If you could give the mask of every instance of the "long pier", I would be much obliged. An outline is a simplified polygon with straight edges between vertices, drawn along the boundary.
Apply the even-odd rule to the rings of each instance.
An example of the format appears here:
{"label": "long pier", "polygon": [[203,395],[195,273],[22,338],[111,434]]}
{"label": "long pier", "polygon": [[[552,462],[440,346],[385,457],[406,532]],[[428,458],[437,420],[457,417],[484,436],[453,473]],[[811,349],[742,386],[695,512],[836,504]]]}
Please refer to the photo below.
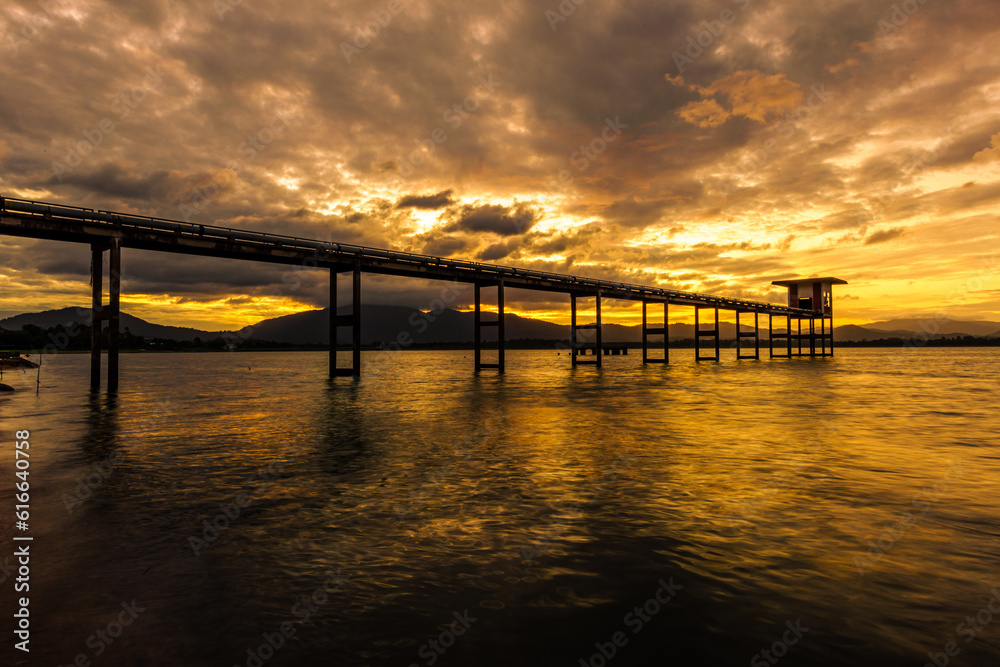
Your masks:
{"label": "long pier", "polygon": [[[601,304],[604,298],[642,301],[642,363],[666,363],[669,359],[668,313],[670,305],[695,308],[696,360],[720,360],[720,310],[736,313],[737,357],[760,359],[759,316],[768,315],[770,357],[833,355],[832,307],[826,282],[826,303],[820,303],[820,282],[816,282],[817,298],[806,307],[794,307],[792,286],[788,306],[483,263],[121,213],[11,198],[0,197],[0,234],[90,245],[92,256],[92,315],[91,386],[100,387],[101,322],[109,321],[108,391],[117,391],[122,248],[128,248],[328,269],[330,276],[330,376],[361,376],[361,274],[368,273],[470,283],[475,287],[475,370],[504,368],[504,289],[513,288],[569,294],[571,311],[571,357],[573,365],[585,364],[602,365]],[[337,279],[341,273],[350,273],[353,291],[351,315],[337,315]],[[336,336],[339,327],[352,328],[351,366],[338,366]],[[498,329],[498,356],[495,364],[482,361],[482,329],[492,327]],[[594,298],[596,321],[584,325],[577,321],[578,300]],[[483,288],[496,287],[496,318],[483,319]],[[103,253],[109,252],[109,303],[103,304]],[[662,326],[649,324],[648,307],[662,306]],[[743,332],[740,317],[752,314],[754,332]],[[753,337],[753,352],[743,352],[742,341]],[[593,340],[582,340],[578,332],[594,330]],[[650,342],[649,336],[662,336],[662,341]],[[775,318],[785,327],[775,331]],[[595,353],[592,359],[586,359],[587,349]],[[840,283],[838,279],[815,279]],[[775,341],[785,343],[775,350]],[[776,282],[783,285],[802,281]]]}

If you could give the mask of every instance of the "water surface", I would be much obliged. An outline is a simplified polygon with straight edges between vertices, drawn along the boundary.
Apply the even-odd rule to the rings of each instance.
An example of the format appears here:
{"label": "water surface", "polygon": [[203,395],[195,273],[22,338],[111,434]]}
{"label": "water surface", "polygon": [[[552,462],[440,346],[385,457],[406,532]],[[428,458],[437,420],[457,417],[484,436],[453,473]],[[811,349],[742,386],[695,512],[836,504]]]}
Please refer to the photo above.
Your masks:
{"label": "water surface", "polygon": [[[573,665],[768,664],[761,650],[783,665],[922,665],[955,641],[951,665],[1000,665],[1000,617],[986,607],[1000,582],[1000,440],[997,413],[999,349],[839,349],[836,358],[693,363],[691,351],[673,351],[671,365],[643,368],[635,356],[605,358],[605,368],[571,367],[556,351],[508,351],[508,373],[472,372],[471,352],[365,352],[363,379],[327,381],[325,353],[123,354],[119,396],[88,393],[88,356],[67,354],[45,359],[37,397],[34,374],[3,374],[21,392],[0,401],[3,506],[13,511],[13,431],[31,429],[32,641],[30,659],[4,645],[14,664],[69,664],[82,653],[96,665],[256,665],[260,653],[267,665]],[[108,644],[99,638],[134,599],[137,617]],[[3,521],[0,536],[10,546],[11,521]],[[10,620],[14,603],[5,592],[3,617]]]}

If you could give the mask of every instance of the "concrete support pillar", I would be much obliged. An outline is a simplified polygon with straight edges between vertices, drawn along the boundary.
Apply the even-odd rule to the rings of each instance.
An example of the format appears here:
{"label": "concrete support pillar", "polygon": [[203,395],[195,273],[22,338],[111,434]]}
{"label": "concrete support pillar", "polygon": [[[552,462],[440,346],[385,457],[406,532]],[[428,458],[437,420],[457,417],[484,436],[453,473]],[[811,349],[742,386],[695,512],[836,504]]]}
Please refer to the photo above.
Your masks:
{"label": "concrete support pillar", "polygon": [[602,365],[603,354],[601,353],[602,349],[602,333],[601,310],[601,294],[599,290],[595,296],[596,302],[595,311],[596,309],[596,346],[597,352],[596,365],[600,368]]}
{"label": "concrete support pillar", "polygon": [[[120,300],[121,284],[121,241],[117,238],[112,238],[105,242],[91,244],[91,280],[92,286],[91,331],[91,389],[96,391],[100,388],[101,348],[101,335],[104,320],[109,322],[108,368],[108,393],[116,393],[119,385]],[[103,258],[105,250],[109,250],[109,303],[106,307],[103,303]]]}
{"label": "concrete support pillar", "polygon": [[[496,368],[500,374],[505,371],[505,361],[504,284],[502,278],[497,285],[497,296],[498,314],[496,320],[482,321],[482,304],[481,285],[477,283],[474,289],[475,295],[474,336],[475,350],[474,359],[476,372],[483,369]],[[482,327],[497,327],[498,355],[496,363],[482,363]]]}
{"label": "concrete support pillar", "polygon": [[[592,364],[600,367],[602,363],[601,309],[601,296],[599,291],[595,294],[596,302],[596,322],[592,324],[578,325],[577,302],[578,294],[571,293],[571,356],[573,365]],[[595,342],[580,342],[578,335],[579,330],[596,330]],[[592,350],[596,358],[592,360],[579,360],[578,356],[586,356],[588,348]]]}
{"label": "concrete support pillar", "polygon": [[328,315],[329,325],[328,343],[329,347],[328,372],[331,378],[336,377],[338,373],[337,351],[338,311],[337,277],[338,275],[336,266],[329,269],[329,311]]}
{"label": "concrete support pillar", "polygon": [[103,247],[96,243],[91,245],[91,282],[92,286],[91,337],[91,390],[97,391],[100,387],[101,347],[101,330],[103,322],[102,315],[103,287]]}
{"label": "concrete support pillar", "polygon": [[498,372],[502,374],[505,370],[505,320],[504,283],[502,278],[498,285],[498,353]]}
{"label": "concrete support pillar", "polygon": [[[741,320],[740,315],[745,312],[751,312],[736,310],[736,329],[737,359],[759,359],[759,313],[756,311],[752,311],[754,316],[754,332],[743,332],[741,329]],[[742,344],[742,340],[751,337],[754,339],[754,350],[752,354],[744,354]]]}
{"label": "concrete support pillar", "polygon": [[[352,268],[352,315],[338,315],[338,297],[337,293],[338,273],[343,267],[330,267],[330,307],[329,320],[330,324],[329,345],[329,377],[349,376],[359,379],[361,366],[361,270],[359,262]],[[338,364],[337,343],[337,330],[342,327],[351,327],[352,354],[350,367],[340,368]]]}
{"label": "concrete support pillar", "polygon": [[[695,306],[695,343],[696,361],[711,360],[720,361],[720,341],[719,308]],[[714,312],[714,328],[703,330],[700,326],[700,312],[703,308],[712,309]],[[712,337],[714,340],[714,355],[701,355],[701,339],[706,337]]]}
{"label": "concrete support pillar", "polygon": [[108,370],[108,393],[116,393],[119,385],[119,354],[120,332],[120,303],[121,281],[121,247],[120,240],[116,238],[112,243],[109,254],[109,303],[106,315],[109,325]]}
{"label": "concrete support pillar", "polygon": [[476,371],[481,370],[481,285],[477,282],[474,286],[474,367]]}
{"label": "concrete support pillar", "polygon": [[[642,309],[642,350],[643,364],[656,363],[668,363],[669,358],[668,303],[663,301],[663,327],[649,326],[647,312],[647,307],[650,302],[643,300]],[[649,357],[649,351],[650,347],[648,341],[648,336],[662,334],[663,340],[662,344],[663,354],[661,358]]]}
{"label": "concrete support pillar", "polygon": [[361,363],[361,278],[362,273],[361,271],[360,262],[355,264],[353,272],[353,297],[352,310],[353,314],[352,327],[352,357],[353,375],[356,379],[360,379]]}

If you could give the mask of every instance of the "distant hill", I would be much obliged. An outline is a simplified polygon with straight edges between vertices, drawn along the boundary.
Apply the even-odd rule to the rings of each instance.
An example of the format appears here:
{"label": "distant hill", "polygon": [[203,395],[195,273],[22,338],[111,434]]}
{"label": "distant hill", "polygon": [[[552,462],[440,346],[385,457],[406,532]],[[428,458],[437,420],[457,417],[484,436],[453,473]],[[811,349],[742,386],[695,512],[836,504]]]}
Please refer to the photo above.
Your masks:
{"label": "distant hill", "polygon": [[[416,309],[394,306],[362,305],[362,340],[365,345],[380,341],[384,344],[397,340],[400,333],[405,332],[418,344],[471,342],[473,338],[474,313],[448,309],[438,314],[422,312]],[[324,344],[328,335],[328,309],[321,309],[262,321],[242,331],[241,336],[259,340],[270,340],[301,344]],[[508,339],[569,340],[571,327],[508,313],[505,317],[505,334]],[[608,323],[602,326],[602,341],[610,343],[639,343],[642,339],[639,325],[628,326]],[[668,326],[672,341],[694,338],[694,325],[676,323]],[[721,322],[720,327],[722,339],[734,339],[736,330],[734,323]],[[338,343],[349,342],[349,329],[345,328],[338,332]],[[867,332],[858,340],[879,338],[883,335]],[[350,314],[350,307],[338,308],[339,315]],[[494,318],[495,314],[483,314],[484,320]],[[492,334],[492,330],[484,330],[487,341]],[[766,340],[768,332],[762,327],[761,336]],[[588,318],[581,318],[580,324],[588,323]],[[744,331],[753,329],[744,325]],[[709,328],[704,322],[702,328]]]}
{"label": "distant hill", "polygon": [[835,327],[834,336],[836,341],[859,342],[859,341],[890,337],[888,332],[877,331],[859,326],[855,325],[845,325]]}
{"label": "distant hill", "polygon": [[[447,309],[437,314],[407,307],[378,305],[362,305],[361,314],[362,344],[380,343],[387,344],[397,340],[404,332],[409,338],[403,338],[406,344],[453,343],[467,342],[473,340],[474,313]],[[324,344],[328,341],[329,321],[328,309],[320,309],[265,320],[237,332],[240,337],[250,340],[268,340],[299,344]],[[507,314],[505,318],[505,334],[508,339],[528,338],[533,339],[556,340],[569,337],[569,327],[548,322]],[[338,343],[350,342],[351,328],[345,327],[338,330]],[[338,307],[338,316],[351,314],[351,307]],[[488,329],[483,332],[485,340],[495,339],[495,333]],[[495,318],[495,314],[483,314],[484,321]]]}
{"label": "distant hill", "polygon": [[[369,345],[379,342],[386,344],[399,340],[400,333],[408,334],[411,344],[460,343],[472,341],[474,313],[447,309],[437,314],[402,306],[366,304],[362,306],[362,344]],[[862,326],[846,325],[835,327],[835,339],[844,342],[857,342],[891,338],[909,339],[915,336],[937,338],[964,335],[1000,338],[1000,322],[947,321],[940,323],[941,331],[934,335],[924,334],[922,325],[934,320],[908,319],[874,323]],[[328,339],[328,309],[319,309],[263,320],[236,333],[243,340],[271,341],[296,345],[324,345]],[[122,327],[141,337],[192,341],[197,337],[205,341],[234,334],[226,331],[211,331],[155,324],[122,312]],[[569,326],[507,313],[505,317],[506,339],[567,340],[570,335]],[[89,311],[83,308],[65,308],[19,315],[0,320],[0,329],[17,330],[29,323],[44,328],[87,323]],[[637,343],[641,341],[640,327],[605,323],[601,338],[608,343]],[[669,325],[670,340],[686,340],[694,337],[694,325],[675,323]],[[735,323],[721,322],[720,326],[722,339],[735,339]],[[342,328],[338,333],[340,343],[349,343],[350,328]],[[767,340],[766,318],[761,318],[761,339]],[[495,340],[494,329],[485,329],[485,340]],[[351,313],[349,306],[338,308],[338,314],[345,315]],[[496,318],[494,314],[483,314],[484,319]],[[753,330],[744,323],[744,331]]]}
{"label": "distant hill", "polygon": [[[19,315],[0,320],[0,327],[9,330],[18,330],[28,323],[47,329],[61,325],[66,326],[89,324],[89,309],[71,307],[61,309]],[[162,338],[183,341],[193,341],[197,336],[205,340],[222,336],[224,332],[209,332],[186,327],[178,327],[151,323],[123,312],[121,316],[121,330],[127,328],[135,335],[147,338]]]}
{"label": "distant hill", "polygon": [[859,326],[855,325],[844,325],[835,327],[835,341],[852,342],[871,341],[890,338],[911,339],[918,335],[921,340],[947,338],[953,338],[958,334],[946,334],[940,333],[933,335],[927,334],[921,330],[917,331],[897,329],[893,330],[872,329],[870,325]]}
{"label": "distant hill", "polygon": [[[367,345],[377,342],[390,343],[405,331],[415,343],[453,343],[471,341],[473,337],[473,313],[448,309],[438,314],[426,313],[410,307],[363,304],[362,309],[362,342]],[[236,332],[239,337],[248,340],[271,341],[299,345],[321,345],[327,343],[329,327],[328,309],[320,309],[267,319]],[[155,324],[122,312],[121,327],[141,337],[192,341],[197,337],[205,341],[235,333],[227,331],[211,331]],[[45,312],[23,314],[0,320],[0,329],[17,330],[29,324],[46,328],[87,324],[90,310],[83,308],[64,308]],[[507,313],[505,317],[506,335],[508,339],[526,338],[548,340],[569,338],[569,327]],[[611,342],[639,339],[633,328],[607,324],[604,329],[605,339]],[[338,330],[339,342],[346,343],[350,340],[350,328]],[[337,309],[339,315],[351,314],[348,306]],[[486,340],[495,335],[488,329],[483,332]],[[493,314],[484,314],[484,319],[495,318]]]}
{"label": "distant hill", "polygon": [[900,331],[911,332],[924,332],[932,335],[941,334],[952,336],[956,335],[991,336],[1000,328],[1000,322],[980,321],[969,321],[946,319],[938,321],[931,316],[924,318],[916,318],[896,319],[866,324],[865,328],[888,332],[896,332]]}

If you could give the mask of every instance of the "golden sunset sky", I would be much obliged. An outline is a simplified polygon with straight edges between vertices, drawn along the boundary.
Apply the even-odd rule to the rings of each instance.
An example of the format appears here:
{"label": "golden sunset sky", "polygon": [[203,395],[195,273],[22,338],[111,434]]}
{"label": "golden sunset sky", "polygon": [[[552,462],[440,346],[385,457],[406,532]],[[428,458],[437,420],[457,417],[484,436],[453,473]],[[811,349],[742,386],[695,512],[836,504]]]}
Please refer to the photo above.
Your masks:
{"label": "golden sunset sky", "polygon": [[[441,2],[422,0],[322,3],[261,0],[7,1],[0,12],[0,195],[129,212],[738,297],[783,302],[773,278],[837,276],[851,283],[834,291],[837,322],[845,324],[942,313],[954,319],[1000,319],[1000,12],[995,1],[937,0],[894,2],[811,0]],[[328,305],[325,272],[288,273],[287,267],[125,250],[123,309],[155,322],[214,329],[241,327],[264,318]],[[89,303],[89,251],[83,246],[0,237],[0,316]],[[419,281],[365,277],[365,302],[427,307],[441,286]],[[564,322],[569,310],[566,296],[511,291],[508,308],[527,315]],[[637,308],[611,303],[608,320],[635,322]]]}

